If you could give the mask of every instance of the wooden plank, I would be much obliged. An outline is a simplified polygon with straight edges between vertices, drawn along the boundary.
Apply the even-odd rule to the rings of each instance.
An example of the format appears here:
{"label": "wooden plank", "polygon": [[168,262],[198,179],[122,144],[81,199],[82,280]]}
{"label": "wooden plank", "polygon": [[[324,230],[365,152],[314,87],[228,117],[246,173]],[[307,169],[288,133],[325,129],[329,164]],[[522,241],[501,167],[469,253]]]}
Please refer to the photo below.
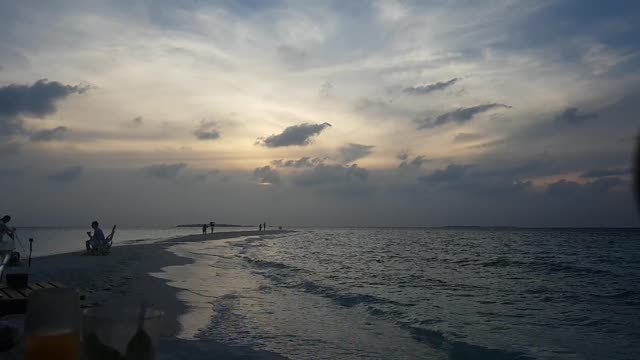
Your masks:
{"label": "wooden plank", "polygon": [[9,298],[14,299],[23,299],[26,297],[14,289],[10,288],[3,289],[3,290],[8,296]]}

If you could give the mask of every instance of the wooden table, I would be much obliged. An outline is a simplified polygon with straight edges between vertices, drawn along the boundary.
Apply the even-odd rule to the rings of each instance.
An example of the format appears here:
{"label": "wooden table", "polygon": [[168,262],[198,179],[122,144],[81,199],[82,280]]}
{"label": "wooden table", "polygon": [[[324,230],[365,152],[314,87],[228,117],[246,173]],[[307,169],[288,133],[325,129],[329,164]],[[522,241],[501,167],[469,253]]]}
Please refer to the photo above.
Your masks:
{"label": "wooden table", "polygon": [[63,284],[56,282],[33,282],[27,284],[27,287],[21,288],[0,288],[0,317],[13,314],[24,314],[26,311],[27,303],[29,295],[34,291],[45,288],[65,288]]}

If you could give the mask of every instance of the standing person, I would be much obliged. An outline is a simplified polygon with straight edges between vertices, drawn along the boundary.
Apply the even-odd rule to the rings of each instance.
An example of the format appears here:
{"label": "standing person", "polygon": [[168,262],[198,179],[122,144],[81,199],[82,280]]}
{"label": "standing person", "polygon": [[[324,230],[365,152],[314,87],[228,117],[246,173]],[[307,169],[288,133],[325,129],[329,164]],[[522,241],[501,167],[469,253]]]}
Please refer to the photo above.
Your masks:
{"label": "standing person", "polygon": [[267,223],[265,222],[264,221],[263,228],[266,232],[267,227]]}
{"label": "standing person", "polygon": [[206,235],[207,233],[207,224],[203,224],[202,229],[203,235]]}
{"label": "standing person", "polygon": [[214,232],[215,222],[210,222],[210,227],[212,235]]}
{"label": "standing person", "polygon": [[86,233],[89,235],[90,239],[86,241],[86,247],[87,251],[90,251],[92,247],[93,248],[94,248],[99,245],[99,242],[101,242],[105,241],[105,237],[103,231],[99,228],[99,224],[97,221],[93,221],[91,225],[91,227],[93,230],[93,236],[90,231]]}
{"label": "standing person", "polygon": [[259,224],[259,231],[262,231],[262,224]]}
{"label": "standing person", "polygon": [[11,217],[8,215],[4,215],[0,221],[0,241],[4,235],[8,234],[6,235],[13,239],[15,228],[10,227],[7,225],[9,221],[10,223]]}

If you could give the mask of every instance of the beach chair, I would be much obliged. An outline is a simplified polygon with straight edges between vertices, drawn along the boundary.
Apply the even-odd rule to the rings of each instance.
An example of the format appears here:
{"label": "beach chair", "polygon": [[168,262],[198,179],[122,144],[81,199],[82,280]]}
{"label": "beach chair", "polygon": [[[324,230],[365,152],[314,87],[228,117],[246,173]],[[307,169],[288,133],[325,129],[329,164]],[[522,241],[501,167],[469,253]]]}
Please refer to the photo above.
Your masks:
{"label": "beach chair", "polygon": [[89,255],[108,255],[110,252],[110,248],[112,247],[114,234],[115,236],[116,225],[114,225],[111,232],[105,239],[105,240],[94,245],[88,252]]}

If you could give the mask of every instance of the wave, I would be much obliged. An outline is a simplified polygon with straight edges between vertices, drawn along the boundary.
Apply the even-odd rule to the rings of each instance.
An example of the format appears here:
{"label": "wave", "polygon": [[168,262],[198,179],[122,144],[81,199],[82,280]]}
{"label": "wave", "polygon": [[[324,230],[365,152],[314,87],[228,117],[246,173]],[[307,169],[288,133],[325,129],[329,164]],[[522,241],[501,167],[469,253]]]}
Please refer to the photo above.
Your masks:
{"label": "wave", "polygon": [[426,344],[433,348],[446,352],[450,360],[465,360],[469,359],[480,360],[529,360],[534,359],[525,353],[485,347],[454,340],[450,340],[443,334],[439,331],[411,326],[404,326],[411,334],[415,340]]}

